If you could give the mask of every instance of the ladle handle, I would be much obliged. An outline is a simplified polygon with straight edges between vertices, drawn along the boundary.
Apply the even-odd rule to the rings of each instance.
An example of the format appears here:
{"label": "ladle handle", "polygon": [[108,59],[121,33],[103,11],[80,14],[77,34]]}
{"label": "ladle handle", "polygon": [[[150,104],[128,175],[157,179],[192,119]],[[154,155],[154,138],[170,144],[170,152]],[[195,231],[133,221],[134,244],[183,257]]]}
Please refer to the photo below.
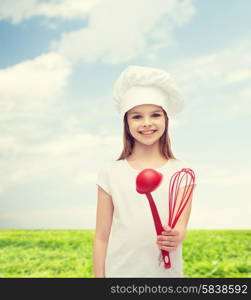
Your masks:
{"label": "ladle handle", "polygon": [[[148,199],[152,214],[155,226],[155,228],[157,235],[161,235],[162,231],[164,230],[159,216],[157,208],[152,197],[150,193],[146,193],[146,195]],[[169,268],[171,267],[171,263],[170,259],[169,252],[165,250],[161,250],[162,255],[165,267],[165,268]]]}

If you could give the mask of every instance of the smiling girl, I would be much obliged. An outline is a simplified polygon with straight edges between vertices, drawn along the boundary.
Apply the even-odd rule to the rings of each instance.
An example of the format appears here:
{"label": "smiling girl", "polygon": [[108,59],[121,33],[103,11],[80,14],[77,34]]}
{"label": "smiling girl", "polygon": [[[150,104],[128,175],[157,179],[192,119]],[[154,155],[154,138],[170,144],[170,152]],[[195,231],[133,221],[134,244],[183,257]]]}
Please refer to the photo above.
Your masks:
{"label": "smiling girl", "polygon": [[[192,195],[176,226],[172,229],[167,226],[168,206],[168,188],[170,179],[173,174],[183,168],[191,167],[184,162],[175,158],[172,152],[168,131],[169,117],[182,110],[183,102],[181,95],[174,82],[166,71],[147,67],[135,66],[129,66],[122,73],[114,85],[113,96],[115,105],[123,117],[124,129],[124,148],[118,160],[111,162],[100,168],[97,181],[98,189],[98,196],[95,234],[93,251],[94,277],[183,277],[182,254],[182,241],[184,240],[191,209]],[[159,212],[164,230],[157,238],[149,206],[145,198],[136,192],[135,183],[137,175],[145,168],[151,168],[163,174],[163,182],[152,194]],[[165,269],[160,253],[161,249],[169,251],[172,264],[171,269]],[[181,185],[180,192],[185,187]]]}

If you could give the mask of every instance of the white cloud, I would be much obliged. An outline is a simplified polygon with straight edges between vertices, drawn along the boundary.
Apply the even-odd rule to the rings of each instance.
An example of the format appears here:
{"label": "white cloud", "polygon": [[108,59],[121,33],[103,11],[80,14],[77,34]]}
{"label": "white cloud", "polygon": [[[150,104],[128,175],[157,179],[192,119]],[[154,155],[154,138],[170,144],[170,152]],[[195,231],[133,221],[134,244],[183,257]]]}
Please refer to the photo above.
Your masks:
{"label": "white cloud", "polygon": [[180,83],[185,86],[189,91],[206,85],[214,88],[217,87],[222,87],[226,85],[233,85],[233,84],[247,81],[251,79],[251,73],[250,69],[251,65],[251,58],[249,54],[251,50],[251,44],[250,39],[243,38],[235,42],[230,48],[229,44],[227,48],[219,51],[220,52],[181,61],[175,65],[176,75],[179,79]]}
{"label": "white cloud", "polygon": [[24,0],[20,1],[10,0],[2,0],[0,3],[0,20],[3,19],[9,20],[14,24],[19,22],[23,20],[23,19],[27,19],[31,18],[34,14],[35,9],[36,11],[36,6],[38,5],[38,1],[36,0]]}
{"label": "white cloud", "polygon": [[49,1],[45,3],[40,3],[37,8],[37,14],[40,15],[46,16],[48,18],[59,17],[57,18],[67,19],[82,18],[90,13],[98,3],[100,3],[102,0],[68,0],[56,0],[52,1]]}
{"label": "white cloud", "polygon": [[[193,206],[188,226],[189,229],[232,229],[236,230],[241,229],[251,229],[250,214],[248,210],[238,209],[236,204],[231,207],[227,206],[218,208],[217,204],[206,209],[194,203]],[[226,203],[226,201],[223,202]]]}
{"label": "white cloud", "polygon": [[251,79],[251,70],[249,69],[244,69],[246,68],[239,70],[238,70],[232,73],[228,74],[228,75],[225,80],[226,84],[230,84],[239,82]]}
{"label": "white cloud", "polygon": [[40,178],[51,168],[48,164],[49,160],[43,152],[40,157],[36,152],[38,145],[43,145],[43,141],[56,134],[53,129],[45,125],[46,121],[55,122],[54,118],[63,113],[65,108],[60,102],[60,98],[63,97],[68,81],[69,76],[72,70],[71,65],[65,58],[56,53],[49,53],[36,57],[35,59],[25,61],[11,67],[0,70],[0,106],[1,134],[0,141],[1,155],[5,158],[0,161],[1,166],[0,179],[1,177],[0,190],[2,193],[9,187],[19,183],[27,182],[33,178]]}
{"label": "white cloud", "polygon": [[28,19],[38,16],[42,16],[48,18],[60,18],[66,20],[77,18],[87,17],[90,12],[101,0],[53,0],[49,0],[45,2],[37,0],[23,0],[19,1],[11,0],[1,0],[0,5],[0,20],[3,19],[10,20],[14,25]]}
{"label": "white cloud", "polygon": [[249,185],[251,184],[251,171],[240,169],[242,168],[237,168],[230,164],[228,168],[227,168],[223,165],[211,165],[213,164],[207,165],[206,164],[197,167],[199,170],[199,178],[200,184],[207,185],[211,185],[215,186],[218,185],[224,187],[222,188],[226,188],[226,186]]}
{"label": "white cloud", "polygon": [[250,55],[251,49],[251,44],[250,39],[241,38],[232,45],[218,52],[190,59],[191,58],[180,61],[173,66],[173,73],[184,93],[189,100],[188,105],[202,115],[207,115],[206,121],[210,122],[214,121],[235,119],[245,114],[251,114],[251,95],[250,91],[251,71],[251,59]]}
{"label": "white cloud", "polygon": [[195,9],[190,0],[136,0],[104,0],[77,0],[73,1],[69,0],[51,0],[46,2],[42,2],[37,0],[25,0],[17,2],[13,0],[3,0],[0,4],[0,19],[6,19],[15,24],[27,19],[37,16],[42,16],[46,18],[41,22],[52,29],[57,28],[57,24],[54,24],[52,18],[58,18],[66,20],[78,18],[88,19],[88,25],[78,30],[68,33],[63,34],[61,40],[50,43],[53,51],[58,52],[74,61],[93,62],[99,60],[106,63],[124,63],[139,56],[145,57],[151,61],[155,61],[157,50],[167,47],[176,42],[173,36],[173,29],[190,21],[190,20],[195,13]]}
{"label": "white cloud", "polygon": [[90,206],[83,204],[85,205],[74,206],[70,205],[66,207],[50,208],[43,210],[33,210],[26,212],[10,212],[1,213],[1,221],[0,226],[5,229],[9,228],[40,229],[93,229],[95,225],[96,208],[94,205]]}
{"label": "white cloud", "polygon": [[53,49],[75,61],[93,62],[97,60],[107,63],[121,63],[126,62],[140,55],[146,56],[151,59],[154,59],[155,52],[159,49],[168,46],[173,40],[172,33],[173,27],[180,26],[189,21],[196,11],[190,1],[167,0],[140,0],[136,1],[132,0],[125,1],[121,0],[106,0],[97,5],[90,13],[88,27],[69,33],[63,34],[61,40],[51,44]]}
{"label": "white cloud", "polygon": [[[63,179],[67,178],[69,185],[76,184],[82,186],[88,185],[92,180],[94,185],[95,174],[93,170],[103,164],[104,157],[111,158],[113,156],[115,158],[122,149],[121,139],[116,137],[111,137],[97,136],[82,132],[77,132],[74,129],[58,136],[54,135],[51,140],[37,143],[32,143],[23,139],[23,136],[8,136],[0,138],[0,147],[6,151],[2,152],[8,154],[8,159],[1,161],[0,186],[0,191],[4,192],[16,184],[27,183],[42,179],[48,180],[50,178],[53,180],[59,178]],[[92,160],[95,156],[95,161]],[[112,151],[110,146],[112,144]]]}
{"label": "white cloud", "polygon": [[18,117],[30,117],[36,113],[36,117],[44,114],[47,109],[56,103],[57,99],[62,93],[63,90],[66,86],[68,78],[71,72],[71,64],[64,58],[56,53],[49,53],[36,57],[35,59],[22,62],[14,66],[3,69],[0,70],[0,106],[1,110],[0,119],[3,120],[15,119]]}

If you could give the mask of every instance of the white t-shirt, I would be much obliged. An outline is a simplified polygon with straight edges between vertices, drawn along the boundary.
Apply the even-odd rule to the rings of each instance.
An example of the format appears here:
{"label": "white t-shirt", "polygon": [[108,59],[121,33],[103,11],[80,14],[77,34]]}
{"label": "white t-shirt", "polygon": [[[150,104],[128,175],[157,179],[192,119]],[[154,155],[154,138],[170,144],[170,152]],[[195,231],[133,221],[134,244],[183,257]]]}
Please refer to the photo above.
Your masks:
{"label": "white t-shirt", "polygon": [[[182,244],[179,245],[176,251],[170,252],[171,268],[165,270],[160,250],[156,242],[157,238],[150,206],[147,198],[145,194],[139,194],[136,190],[136,177],[141,171],[135,169],[125,160],[113,161],[108,163],[99,169],[97,180],[96,184],[103,188],[112,198],[114,209],[112,225],[107,250],[105,265],[105,277],[183,277],[182,258]],[[168,200],[169,182],[172,175],[183,168],[192,168],[181,160],[170,159],[164,166],[154,169],[163,175],[163,179],[158,188],[151,193],[158,210],[162,225],[167,224],[169,211]]]}

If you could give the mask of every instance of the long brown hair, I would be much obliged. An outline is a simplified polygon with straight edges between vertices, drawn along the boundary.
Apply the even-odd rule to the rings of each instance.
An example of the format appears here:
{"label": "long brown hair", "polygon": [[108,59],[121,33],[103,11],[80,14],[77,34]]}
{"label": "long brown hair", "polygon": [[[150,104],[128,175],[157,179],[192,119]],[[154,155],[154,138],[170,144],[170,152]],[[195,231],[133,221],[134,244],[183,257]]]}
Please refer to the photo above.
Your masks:
{"label": "long brown hair", "polygon": [[[159,140],[159,145],[161,154],[167,159],[176,159],[173,154],[171,149],[171,145],[170,138],[168,132],[169,119],[164,109],[163,111],[165,119],[165,130],[163,134]],[[122,152],[117,160],[121,160],[126,158],[132,154],[133,147],[135,142],[133,137],[130,133],[129,127],[127,119],[127,113],[125,113],[123,121],[124,121],[123,140],[124,147]]]}

